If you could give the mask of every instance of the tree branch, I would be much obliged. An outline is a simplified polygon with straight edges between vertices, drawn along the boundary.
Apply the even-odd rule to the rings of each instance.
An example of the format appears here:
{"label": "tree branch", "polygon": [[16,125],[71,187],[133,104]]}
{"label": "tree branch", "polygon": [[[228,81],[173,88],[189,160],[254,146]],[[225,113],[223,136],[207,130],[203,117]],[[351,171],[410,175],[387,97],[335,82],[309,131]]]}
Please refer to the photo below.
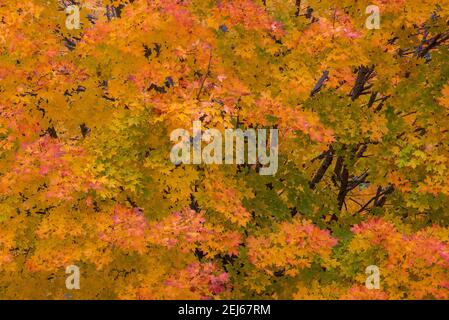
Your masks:
{"label": "tree branch", "polygon": [[324,84],[329,78],[329,71],[327,70],[325,70],[320,78],[312,90],[310,94],[311,98],[312,97],[319,92]]}
{"label": "tree branch", "polygon": [[331,164],[333,159],[333,154],[334,152],[332,146],[330,146],[320,166],[312,179],[309,183],[309,185],[312,190],[315,189],[316,185],[320,182],[328,168]]}
{"label": "tree branch", "polygon": [[374,74],[374,70],[375,66],[373,65],[370,67],[364,66],[360,66],[357,70],[357,76],[356,81],[349,95],[351,96],[352,101],[355,101],[358,97],[367,93],[366,91],[372,87],[372,85],[366,83],[373,78]]}
{"label": "tree branch", "polygon": [[212,49],[210,49],[210,54],[207,69],[205,74],[203,78],[200,86],[199,91],[196,98],[197,98],[198,101],[199,99],[204,86],[206,80],[210,71],[212,56]]}

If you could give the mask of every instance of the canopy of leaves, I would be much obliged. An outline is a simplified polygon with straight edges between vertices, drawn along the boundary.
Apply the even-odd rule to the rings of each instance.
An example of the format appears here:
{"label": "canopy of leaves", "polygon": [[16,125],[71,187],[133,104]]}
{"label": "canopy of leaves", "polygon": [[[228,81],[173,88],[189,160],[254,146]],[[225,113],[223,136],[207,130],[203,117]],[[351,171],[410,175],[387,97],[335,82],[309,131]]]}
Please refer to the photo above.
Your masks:
{"label": "canopy of leaves", "polygon": [[[449,299],[449,0],[394,1],[262,0],[0,0],[0,299],[64,299],[69,291],[65,288],[65,267],[74,264],[81,269],[81,289],[69,292],[77,299]],[[275,176],[259,176],[260,165],[173,165],[170,160],[170,132],[177,128],[190,129],[194,120],[201,120],[204,128],[279,128],[279,168]],[[381,289],[365,289],[365,268],[372,264],[381,268]],[[79,5],[81,17],[80,29],[67,30],[65,9],[70,5]],[[378,5],[381,15],[380,29],[366,29],[366,6]]]}

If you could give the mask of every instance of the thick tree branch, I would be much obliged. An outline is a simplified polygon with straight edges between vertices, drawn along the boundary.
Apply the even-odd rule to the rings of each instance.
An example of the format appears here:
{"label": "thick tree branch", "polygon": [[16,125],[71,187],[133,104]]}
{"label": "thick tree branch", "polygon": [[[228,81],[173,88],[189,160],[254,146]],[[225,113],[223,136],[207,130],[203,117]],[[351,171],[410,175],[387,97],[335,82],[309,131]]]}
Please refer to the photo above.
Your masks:
{"label": "thick tree branch", "polygon": [[359,213],[363,212],[373,201],[374,203],[374,207],[381,207],[385,204],[386,198],[387,195],[392,193],[394,191],[394,187],[392,185],[388,185],[384,190],[382,187],[379,187],[377,191],[375,196],[370,199],[358,212]]}
{"label": "thick tree branch", "polygon": [[337,199],[338,206],[339,210],[341,210],[344,203],[345,198],[348,191],[348,188],[349,174],[348,170],[345,165],[343,168],[340,179],[341,183],[340,184],[340,188],[339,193]]}
{"label": "thick tree branch", "polygon": [[361,66],[356,70],[357,74],[357,77],[354,86],[351,91],[349,95],[351,96],[352,101],[355,101],[360,96],[368,93],[367,90],[368,90],[373,86],[369,84],[368,85],[368,81],[372,79],[374,76],[374,70],[375,66],[373,65],[370,67],[365,66]]}
{"label": "thick tree branch", "polygon": [[310,182],[309,185],[311,189],[315,189],[316,185],[320,182],[324,175],[327,170],[331,164],[333,159],[333,154],[334,152],[332,146],[331,146],[327,152],[320,166],[316,172],[314,176]]}
{"label": "thick tree branch", "polygon": [[196,98],[199,100],[206,80],[210,71],[212,58],[212,49],[211,49],[207,68],[206,72],[201,82],[199,90]]}

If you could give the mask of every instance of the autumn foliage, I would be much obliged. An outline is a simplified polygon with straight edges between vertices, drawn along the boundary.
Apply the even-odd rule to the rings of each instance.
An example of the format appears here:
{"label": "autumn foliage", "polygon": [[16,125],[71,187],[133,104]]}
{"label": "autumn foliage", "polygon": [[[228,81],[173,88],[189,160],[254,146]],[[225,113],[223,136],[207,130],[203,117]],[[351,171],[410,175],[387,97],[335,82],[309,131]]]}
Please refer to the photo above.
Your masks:
{"label": "autumn foliage", "polygon": [[[66,299],[69,292],[72,299],[449,299],[449,2],[432,0],[309,1],[283,0],[49,0],[0,0],[0,299]],[[188,129],[199,119],[205,128],[279,128],[279,169],[274,176],[259,176],[260,165],[174,165],[170,160],[170,132],[178,127]],[[64,283],[69,264],[81,269],[81,290],[68,290]],[[80,6],[81,28],[66,29],[66,6]],[[380,268],[380,289],[365,288],[366,268],[372,264]],[[370,30],[365,25],[368,5],[380,7],[381,28]]]}

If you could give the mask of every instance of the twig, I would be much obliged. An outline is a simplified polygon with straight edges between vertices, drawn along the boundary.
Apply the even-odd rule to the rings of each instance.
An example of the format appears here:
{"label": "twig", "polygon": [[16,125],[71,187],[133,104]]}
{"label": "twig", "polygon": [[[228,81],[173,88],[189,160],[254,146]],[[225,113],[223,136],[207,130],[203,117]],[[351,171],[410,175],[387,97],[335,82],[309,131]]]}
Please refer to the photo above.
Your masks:
{"label": "twig", "polygon": [[208,64],[207,70],[203,78],[200,86],[199,91],[196,98],[197,98],[198,101],[200,97],[202,91],[207,77],[210,71],[212,56],[212,49],[210,49],[210,54]]}

